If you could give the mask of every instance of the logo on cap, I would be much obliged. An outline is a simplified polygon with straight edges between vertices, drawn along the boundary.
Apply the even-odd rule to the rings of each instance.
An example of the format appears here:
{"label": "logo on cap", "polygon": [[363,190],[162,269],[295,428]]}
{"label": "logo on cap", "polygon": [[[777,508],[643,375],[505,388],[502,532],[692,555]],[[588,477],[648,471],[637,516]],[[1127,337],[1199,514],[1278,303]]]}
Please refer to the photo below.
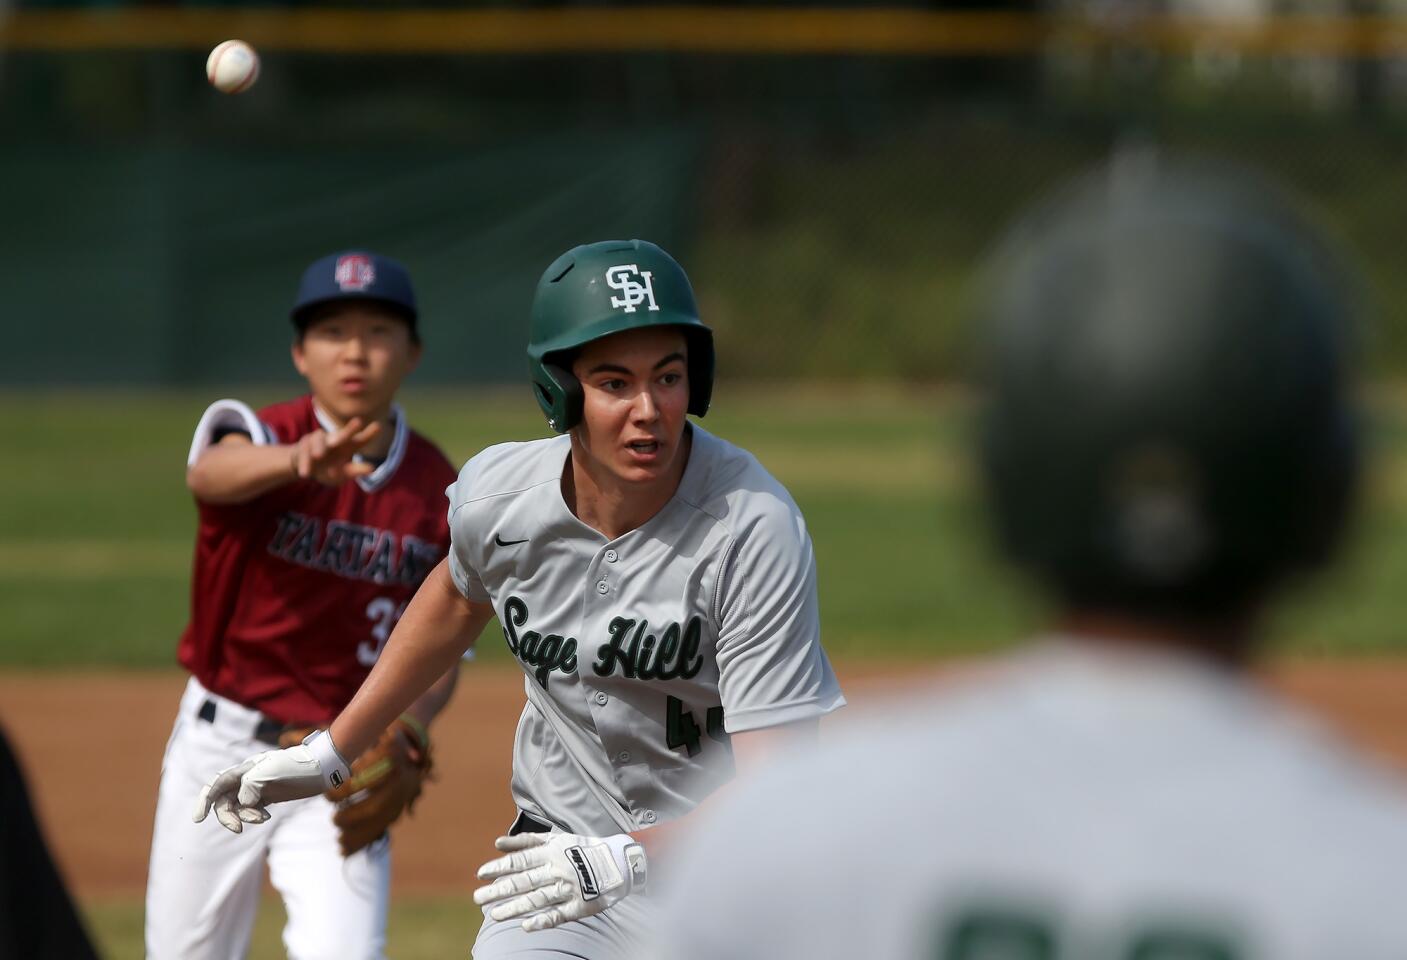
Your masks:
{"label": "logo on cap", "polygon": [[348,254],[338,258],[335,268],[334,279],[340,290],[357,292],[364,291],[375,282],[375,268],[371,257],[361,254]]}

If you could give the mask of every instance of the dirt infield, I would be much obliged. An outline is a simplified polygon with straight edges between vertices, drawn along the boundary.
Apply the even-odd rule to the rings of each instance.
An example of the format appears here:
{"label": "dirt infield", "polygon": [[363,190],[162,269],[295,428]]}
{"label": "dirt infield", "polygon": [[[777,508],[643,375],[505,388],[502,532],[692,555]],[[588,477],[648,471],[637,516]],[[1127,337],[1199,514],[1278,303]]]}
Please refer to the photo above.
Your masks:
{"label": "dirt infield", "polygon": [[[0,717],[20,750],[46,831],[71,884],[81,896],[137,895],[143,887],[160,757],[185,680],[181,673],[0,673]],[[420,802],[416,815],[398,829],[395,847],[395,887],[404,893],[439,893],[465,889],[494,836],[513,818],[508,782],[512,732],[523,701],[521,674],[511,667],[470,667],[464,671],[456,698],[437,726],[438,778]],[[1407,772],[1407,659],[1364,659],[1341,661],[1292,661],[1276,665],[1271,681],[1290,696],[1323,711],[1346,734]],[[864,705],[954,669],[953,665],[884,667],[868,664],[841,664],[838,668],[852,704]]]}

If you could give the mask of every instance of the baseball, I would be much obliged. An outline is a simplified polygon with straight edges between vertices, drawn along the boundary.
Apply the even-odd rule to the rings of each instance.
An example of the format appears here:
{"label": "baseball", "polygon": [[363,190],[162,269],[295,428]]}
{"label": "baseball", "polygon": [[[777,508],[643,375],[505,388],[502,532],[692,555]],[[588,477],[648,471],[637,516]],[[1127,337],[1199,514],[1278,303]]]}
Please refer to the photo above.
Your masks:
{"label": "baseball", "polygon": [[250,45],[240,40],[226,40],[215,47],[208,56],[206,68],[208,81],[220,91],[229,94],[241,93],[253,86],[259,76],[260,64],[258,55]]}

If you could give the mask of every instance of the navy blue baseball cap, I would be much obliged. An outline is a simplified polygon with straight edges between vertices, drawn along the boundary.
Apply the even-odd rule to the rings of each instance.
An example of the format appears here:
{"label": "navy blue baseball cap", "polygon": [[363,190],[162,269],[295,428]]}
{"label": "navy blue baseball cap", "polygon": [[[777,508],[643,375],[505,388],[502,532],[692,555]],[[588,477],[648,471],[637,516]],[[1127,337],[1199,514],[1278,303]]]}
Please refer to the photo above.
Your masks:
{"label": "navy blue baseball cap", "polygon": [[309,266],[303,274],[296,299],[290,315],[293,322],[301,331],[306,325],[309,313],[315,307],[332,302],[354,300],[375,301],[389,306],[405,316],[412,333],[416,333],[417,307],[409,275],[403,265],[393,259],[365,251],[346,251],[321,258]]}

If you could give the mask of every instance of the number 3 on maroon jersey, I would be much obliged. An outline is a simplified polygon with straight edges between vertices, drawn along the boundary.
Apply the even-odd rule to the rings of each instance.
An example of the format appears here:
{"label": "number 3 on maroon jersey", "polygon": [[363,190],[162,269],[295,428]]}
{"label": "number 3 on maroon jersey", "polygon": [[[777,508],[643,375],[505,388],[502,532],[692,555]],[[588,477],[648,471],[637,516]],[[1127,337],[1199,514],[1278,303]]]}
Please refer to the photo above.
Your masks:
{"label": "number 3 on maroon jersey", "polygon": [[356,654],[358,662],[364,666],[371,667],[375,664],[396,623],[406,608],[406,603],[397,604],[390,598],[380,597],[371,601],[366,608],[366,617],[373,622],[371,632],[373,640],[364,640],[358,645]]}

